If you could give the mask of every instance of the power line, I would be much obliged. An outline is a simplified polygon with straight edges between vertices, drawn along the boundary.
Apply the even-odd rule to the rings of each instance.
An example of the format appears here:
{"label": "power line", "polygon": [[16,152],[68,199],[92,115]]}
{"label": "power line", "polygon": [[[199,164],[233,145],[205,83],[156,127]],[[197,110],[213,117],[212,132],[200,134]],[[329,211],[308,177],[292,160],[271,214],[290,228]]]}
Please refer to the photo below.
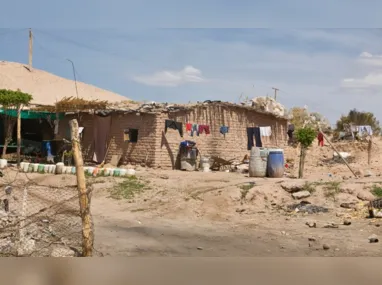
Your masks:
{"label": "power line", "polygon": [[121,58],[121,55],[119,55],[115,53],[111,53],[107,51],[93,47],[89,45],[82,43],[79,42],[72,39],[70,39],[60,36],[55,35],[45,31],[37,30],[37,32],[45,35],[52,38],[57,40],[63,42],[69,43],[78,47],[101,53],[116,57]]}
{"label": "power line", "polygon": [[[13,33],[17,33],[22,31],[26,31],[29,29],[25,28],[21,28],[23,29],[13,29],[15,30],[11,29],[5,29],[9,31],[7,31],[2,33],[0,33],[0,36],[9,34]],[[1,30],[3,30],[2,28]]]}

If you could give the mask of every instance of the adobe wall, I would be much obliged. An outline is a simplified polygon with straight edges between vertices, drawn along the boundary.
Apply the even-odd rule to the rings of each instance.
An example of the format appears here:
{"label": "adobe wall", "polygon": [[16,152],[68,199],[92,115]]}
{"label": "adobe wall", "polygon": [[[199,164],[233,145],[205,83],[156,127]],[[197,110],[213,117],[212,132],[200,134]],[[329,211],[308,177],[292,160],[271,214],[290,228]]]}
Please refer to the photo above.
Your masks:
{"label": "adobe wall", "polygon": [[[106,162],[110,161],[112,155],[121,155],[120,164],[145,164],[148,166],[154,166],[156,137],[155,135],[156,119],[156,115],[142,114],[138,116],[134,113],[132,114],[112,114],[111,134],[111,142],[109,151],[106,158]],[[85,127],[82,142],[82,149],[85,161],[92,161],[92,157],[94,152],[94,138],[93,129],[94,115],[88,114],[81,114],[80,116],[74,115],[65,116],[63,120],[60,121],[59,130],[59,136],[68,138],[69,121],[73,118],[77,118],[80,127]],[[124,138],[123,130],[129,128],[138,129],[138,143],[124,142],[123,136]]]}
{"label": "adobe wall", "polygon": [[[231,107],[215,105],[208,105],[199,107],[192,111],[183,111],[167,114],[161,114],[156,124],[158,130],[157,134],[160,138],[159,145],[156,146],[157,150],[155,154],[155,166],[163,168],[173,168],[179,165],[177,158],[180,142],[184,140],[190,140],[195,141],[202,155],[210,156],[212,155],[219,156],[225,159],[231,159],[235,158],[242,160],[245,155],[250,153],[247,149],[247,127],[264,126],[271,126],[273,135],[269,138],[262,138],[263,147],[282,147],[286,145],[287,141],[287,120],[283,119],[276,119],[275,117],[236,107]],[[210,135],[202,134],[198,136],[191,137],[190,133],[186,133],[186,122],[193,123],[210,125]],[[176,130],[170,129],[164,134],[166,118],[183,123],[184,136],[182,139]],[[220,133],[220,128],[223,124],[229,127],[229,133],[224,136]]]}

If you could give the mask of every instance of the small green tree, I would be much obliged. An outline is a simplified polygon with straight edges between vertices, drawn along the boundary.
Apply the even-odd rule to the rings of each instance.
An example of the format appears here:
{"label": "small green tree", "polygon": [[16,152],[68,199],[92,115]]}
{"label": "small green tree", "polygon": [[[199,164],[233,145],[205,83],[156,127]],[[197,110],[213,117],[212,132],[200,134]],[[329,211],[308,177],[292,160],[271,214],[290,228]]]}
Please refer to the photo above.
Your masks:
{"label": "small green tree", "polygon": [[299,174],[299,178],[303,178],[304,165],[306,153],[306,150],[311,146],[313,142],[316,137],[316,132],[313,128],[307,127],[303,128],[301,128],[297,130],[296,134],[296,138],[297,140],[300,144],[300,153]]}
{"label": "small green tree", "polygon": [[4,143],[2,155],[4,157],[6,153],[8,144],[11,142],[12,138],[13,129],[16,121],[16,117],[12,116],[12,112],[16,110],[17,112],[17,120],[18,124],[17,131],[18,138],[17,139],[17,143],[18,165],[20,160],[20,151],[21,139],[20,135],[21,129],[21,121],[20,117],[22,108],[30,103],[33,98],[30,94],[24,93],[19,90],[16,91],[4,89],[0,89],[0,105],[3,110],[4,130]]}

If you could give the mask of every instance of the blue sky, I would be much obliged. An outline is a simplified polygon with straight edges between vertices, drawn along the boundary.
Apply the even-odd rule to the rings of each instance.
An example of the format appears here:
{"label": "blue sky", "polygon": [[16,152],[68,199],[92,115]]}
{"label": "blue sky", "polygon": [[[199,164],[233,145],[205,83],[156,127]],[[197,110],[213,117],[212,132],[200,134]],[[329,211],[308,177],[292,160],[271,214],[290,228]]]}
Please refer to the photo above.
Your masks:
{"label": "blue sky", "polygon": [[[251,98],[257,96],[273,95],[272,87],[279,88],[278,100],[288,107],[307,105],[311,110],[321,112],[333,122],[343,113],[354,107],[373,112],[381,119],[382,51],[382,30],[369,28],[378,25],[378,10],[382,12],[382,2],[368,1],[369,5],[363,5],[366,1],[340,0],[333,2],[323,0],[317,4],[307,1],[239,1],[216,0],[206,1],[116,1],[65,1],[65,6],[42,0],[30,2],[24,1],[12,1],[2,4],[4,9],[17,9],[21,4],[24,8],[17,18],[4,16],[0,20],[1,26],[9,28],[0,30],[0,59],[26,63],[28,54],[28,31],[21,28],[32,27],[34,32],[34,67],[68,78],[73,78],[69,57],[75,63],[79,80],[120,94],[135,100],[182,102],[212,99],[238,102],[240,96]],[[267,27],[273,29],[263,29],[250,27]]]}

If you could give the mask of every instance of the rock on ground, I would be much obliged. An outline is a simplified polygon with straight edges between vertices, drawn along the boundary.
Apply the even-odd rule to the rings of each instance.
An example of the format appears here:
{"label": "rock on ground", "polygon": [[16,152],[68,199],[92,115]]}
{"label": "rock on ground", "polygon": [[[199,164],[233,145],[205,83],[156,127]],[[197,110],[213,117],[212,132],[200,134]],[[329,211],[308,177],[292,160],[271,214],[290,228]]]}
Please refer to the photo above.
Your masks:
{"label": "rock on ground", "polygon": [[292,194],[293,198],[296,199],[301,199],[309,197],[311,195],[310,192],[306,191],[298,191],[300,192],[296,192]]}
{"label": "rock on ground", "polygon": [[368,191],[362,191],[357,194],[357,198],[363,201],[371,201],[375,199],[375,196],[371,193]]}
{"label": "rock on ground", "polygon": [[304,180],[295,180],[293,181],[286,181],[281,183],[281,187],[286,191],[290,193],[298,192],[303,190],[305,186],[306,181]]}
{"label": "rock on ground", "polygon": [[54,248],[51,254],[51,257],[73,257],[75,256],[75,252],[72,250],[68,248],[62,247],[58,247]]}

